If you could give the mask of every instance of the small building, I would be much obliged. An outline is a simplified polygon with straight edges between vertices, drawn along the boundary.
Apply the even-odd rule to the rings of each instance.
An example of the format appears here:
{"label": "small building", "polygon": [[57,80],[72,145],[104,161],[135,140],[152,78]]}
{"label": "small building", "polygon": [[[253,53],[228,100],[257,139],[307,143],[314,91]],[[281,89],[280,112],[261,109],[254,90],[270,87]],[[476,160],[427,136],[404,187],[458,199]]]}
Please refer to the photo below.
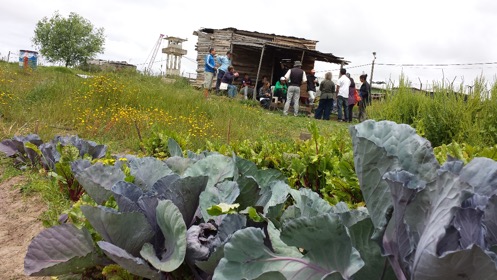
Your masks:
{"label": "small building", "polygon": [[198,37],[198,41],[196,45],[198,69],[197,70],[197,77],[194,83],[195,86],[201,87],[204,80],[204,74],[205,58],[208,53],[210,47],[215,47],[217,55],[225,55],[227,51],[233,52],[232,64],[237,72],[241,75],[248,74],[254,83],[260,80],[266,75],[273,85],[280,77],[286,73],[287,69],[293,67],[293,61],[298,60],[302,62],[302,69],[308,73],[314,66],[315,61],[321,61],[343,65],[347,65],[349,62],[330,53],[324,53],[316,50],[316,44],[318,41],[301,38],[241,30],[232,27],[222,29],[202,28],[192,33]]}
{"label": "small building", "polygon": [[89,67],[94,70],[109,71],[131,70],[136,70],[137,66],[130,64],[125,61],[110,61],[99,59],[92,59],[87,62]]}

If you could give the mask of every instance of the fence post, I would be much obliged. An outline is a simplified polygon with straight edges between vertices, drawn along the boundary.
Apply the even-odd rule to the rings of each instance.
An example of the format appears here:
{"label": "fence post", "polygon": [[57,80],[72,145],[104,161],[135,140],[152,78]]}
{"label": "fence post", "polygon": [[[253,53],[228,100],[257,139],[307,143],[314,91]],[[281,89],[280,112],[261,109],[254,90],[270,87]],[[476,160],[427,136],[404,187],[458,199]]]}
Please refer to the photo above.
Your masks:
{"label": "fence post", "polygon": [[371,90],[373,82],[373,78],[374,68],[376,56],[376,52],[374,52],[372,53],[374,58],[373,58],[371,70],[370,82],[369,93],[368,104],[370,107],[372,100]]}

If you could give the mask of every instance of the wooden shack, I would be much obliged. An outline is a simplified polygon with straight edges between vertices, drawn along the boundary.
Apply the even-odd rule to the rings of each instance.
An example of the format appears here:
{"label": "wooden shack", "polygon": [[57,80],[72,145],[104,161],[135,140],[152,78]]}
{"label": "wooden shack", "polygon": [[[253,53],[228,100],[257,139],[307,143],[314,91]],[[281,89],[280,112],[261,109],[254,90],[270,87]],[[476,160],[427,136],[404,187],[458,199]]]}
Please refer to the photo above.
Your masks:
{"label": "wooden shack", "polygon": [[316,50],[316,44],[318,41],[301,38],[271,34],[240,30],[233,28],[216,29],[208,28],[203,28],[192,33],[198,37],[198,41],[196,45],[198,69],[197,70],[197,78],[194,85],[200,87],[202,86],[204,79],[205,58],[208,53],[209,48],[214,47],[218,55],[225,55],[227,51],[233,52],[232,64],[237,72],[242,76],[246,72],[255,84],[265,75],[273,84],[285,73],[287,68],[292,66],[294,61],[298,60],[302,62],[302,69],[308,73],[314,66],[315,61],[320,61],[344,65],[349,64],[342,57],[338,57],[330,53],[324,53]]}

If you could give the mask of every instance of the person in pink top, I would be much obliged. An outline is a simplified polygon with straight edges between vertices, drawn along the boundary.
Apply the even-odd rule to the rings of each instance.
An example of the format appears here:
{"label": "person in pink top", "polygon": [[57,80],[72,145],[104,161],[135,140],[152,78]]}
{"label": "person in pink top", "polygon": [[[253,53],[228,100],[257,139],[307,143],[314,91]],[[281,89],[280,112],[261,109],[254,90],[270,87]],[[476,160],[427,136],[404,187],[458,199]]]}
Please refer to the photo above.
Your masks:
{"label": "person in pink top", "polygon": [[355,95],[356,88],[355,87],[355,83],[353,79],[354,78],[349,78],[350,80],[349,92],[348,101],[348,114],[347,121],[351,123],[352,119],[353,113],[352,115],[354,105],[356,104]]}

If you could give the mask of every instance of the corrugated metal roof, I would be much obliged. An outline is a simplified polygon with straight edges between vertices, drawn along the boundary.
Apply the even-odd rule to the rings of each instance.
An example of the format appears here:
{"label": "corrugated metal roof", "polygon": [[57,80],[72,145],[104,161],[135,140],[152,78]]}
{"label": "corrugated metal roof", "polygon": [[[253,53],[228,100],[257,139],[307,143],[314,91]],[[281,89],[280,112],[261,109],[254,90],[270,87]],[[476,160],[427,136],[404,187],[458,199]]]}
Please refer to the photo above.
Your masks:
{"label": "corrugated metal roof", "polygon": [[237,45],[252,47],[258,48],[262,48],[263,46],[284,49],[286,49],[305,52],[305,56],[310,56],[314,58],[318,61],[321,61],[331,63],[342,64],[347,65],[351,62],[344,60],[344,57],[338,57],[330,53],[325,53],[315,50],[300,47],[292,46],[270,42],[260,43],[262,44],[256,43],[242,42],[232,41],[232,44]]}
{"label": "corrugated metal roof", "polygon": [[[307,48],[305,44],[313,44],[315,45],[318,41],[295,37],[291,36],[277,35],[273,34],[263,33],[252,31],[241,30],[231,27],[220,29],[206,28],[202,28],[198,30],[205,33],[213,33],[217,30],[226,31],[231,31],[235,33],[250,36],[256,37],[269,40],[263,43],[251,42],[242,41],[244,42],[238,42],[232,41],[232,45],[233,44],[250,47],[260,48],[264,45],[267,47],[292,50],[299,51],[305,51],[305,55],[310,56],[314,58],[318,61],[321,61],[331,63],[342,64],[346,65],[350,63],[350,61],[345,61],[343,57],[338,57],[330,53],[325,53],[312,49]],[[301,47],[295,46],[295,44],[284,44],[280,42],[279,43],[273,42],[276,37],[303,41],[300,43]]]}
{"label": "corrugated metal roof", "polygon": [[213,33],[215,30],[232,31],[236,33],[248,33],[265,36],[275,36],[292,39],[307,41],[312,43],[316,43],[319,41],[296,37],[293,36],[279,35],[272,33],[263,33],[255,31],[253,31],[241,30],[233,27],[229,27],[227,28],[216,29],[214,28],[200,28],[200,31],[208,33]]}

